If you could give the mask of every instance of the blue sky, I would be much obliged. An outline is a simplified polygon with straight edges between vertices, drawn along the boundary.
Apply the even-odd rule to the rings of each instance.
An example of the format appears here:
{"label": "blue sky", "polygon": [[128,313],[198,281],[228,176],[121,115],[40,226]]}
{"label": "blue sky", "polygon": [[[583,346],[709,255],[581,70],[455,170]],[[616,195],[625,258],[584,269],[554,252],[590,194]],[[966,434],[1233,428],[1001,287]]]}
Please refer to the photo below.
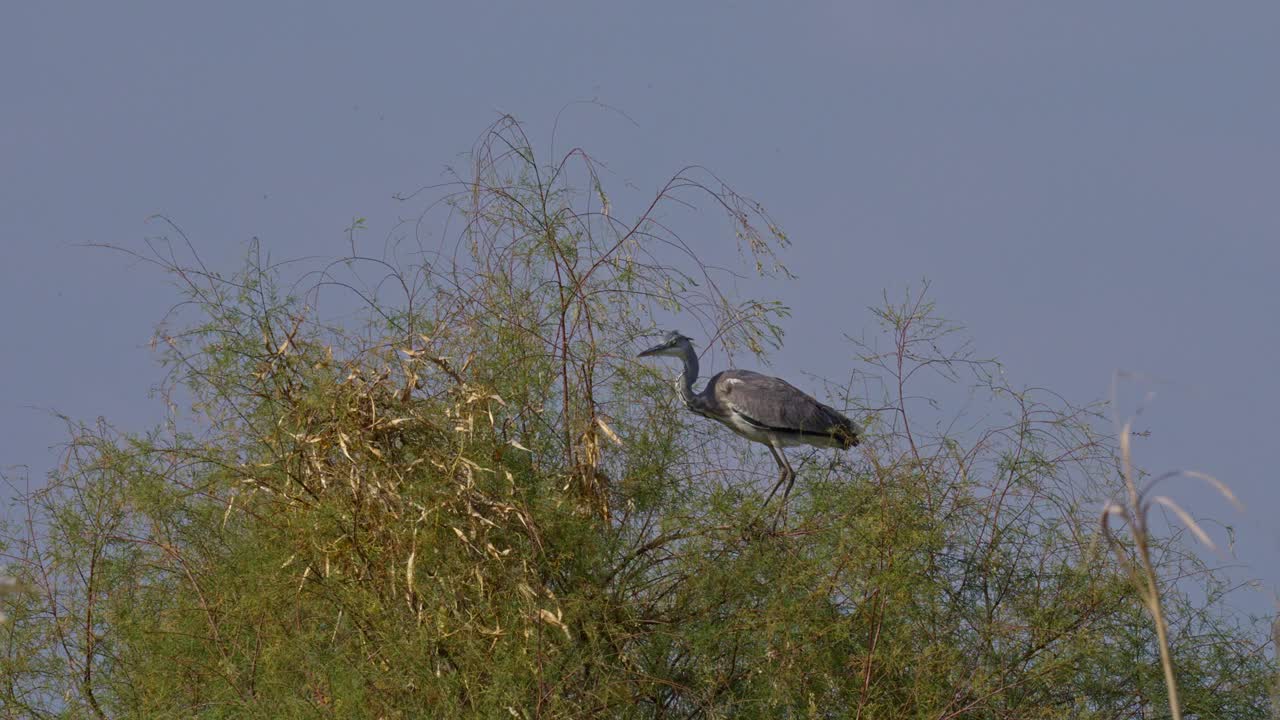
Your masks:
{"label": "blue sky", "polygon": [[[161,230],[145,218],[160,211],[181,224],[211,264],[230,269],[255,235],[277,258],[341,253],[352,217],[368,217],[371,237],[381,237],[405,210],[390,197],[436,181],[501,111],[520,116],[540,143],[565,104],[593,98],[627,115],[573,105],[560,117],[559,142],[581,145],[608,163],[618,181],[648,193],[684,164],[705,164],[766,205],[795,242],[786,259],[801,281],[768,288],[795,310],[772,370],[789,377],[847,377],[851,351],[840,336],[871,328],[870,305],[927,277],[943,314],[965,324],[979,351],[1002,359],[1014,383],[1046,386],[1079,403],[1104,397],[1115,369],[1163,379],[1138,456],[1152,470],[1192,466],[1226,479],[1248,507],[1243,516],[1190,482],[1169,489],[1195,511],[1236,526],[1238,558],[1272,587],[1280,582],[1280,531],[1273,515],[1280,500],[1272,450],[1280,433],[1276,272],[1280,261],[1280,5],[1265,3],[645,3],[278,3],[23,3],[7,8],[0,34],[0,324],[0,466],[27,465],[36,479],[55,462],[62,431],[50,408],[89,421],[100,414],[134,430],[154,424],[163,410],[146,392],[160,377],[148,344],[153,325],[176,298],[163,275],[82,243],[139,244]],[[731,245],[705,237],[708,253]]]}

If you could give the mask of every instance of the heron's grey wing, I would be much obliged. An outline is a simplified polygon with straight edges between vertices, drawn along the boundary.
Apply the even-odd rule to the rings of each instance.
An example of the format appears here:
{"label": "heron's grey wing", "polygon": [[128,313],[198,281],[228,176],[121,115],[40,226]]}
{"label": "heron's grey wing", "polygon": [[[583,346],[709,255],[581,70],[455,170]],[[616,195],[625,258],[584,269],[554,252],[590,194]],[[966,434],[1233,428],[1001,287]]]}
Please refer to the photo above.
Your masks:
{"label": "heron's grey wing", "polygon": [[746,370],[728,370],[717,375],[712,382],[715,399],[719,404],[739,414],[753,424],[768,430],[802,435],[823,436],[836,440],[842,446],[856,445],[860,434],[858,426],[842,414],[781,379]]}

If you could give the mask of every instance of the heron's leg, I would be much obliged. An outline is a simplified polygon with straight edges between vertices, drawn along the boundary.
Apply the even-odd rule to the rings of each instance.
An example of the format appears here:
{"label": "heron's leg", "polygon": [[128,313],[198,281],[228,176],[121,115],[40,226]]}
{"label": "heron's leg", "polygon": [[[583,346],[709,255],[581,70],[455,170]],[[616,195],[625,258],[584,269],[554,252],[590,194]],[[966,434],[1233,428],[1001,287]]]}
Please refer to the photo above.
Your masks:
{"label": "heron's leg", "polygon": [[766,444],[771,453],[778,465],[780,476],[778,481],[762,506],[762,510],[766,507],[772,498],[787,479],[790,469],[789,465],[786,461],[784,456],[770,444]]}
{"label": "heron's leg", "polygon": [[782,500],[778,509],[774,524],[775,531],[779,522],[785,522],[785,517],[787,510],[787,500],[796,478],[796,474],[786,457],[785,453],[779,449],[778,454],[784,465],[784,476],[787,481]]}
{"label": "heron's leg", "polygon": [[790,492],[794,484],[796,477],[796,473],[787,460],[785,454],[780,451],[779,454],[783,461],[788,481],[784,493],[781,506],[785,509]]}

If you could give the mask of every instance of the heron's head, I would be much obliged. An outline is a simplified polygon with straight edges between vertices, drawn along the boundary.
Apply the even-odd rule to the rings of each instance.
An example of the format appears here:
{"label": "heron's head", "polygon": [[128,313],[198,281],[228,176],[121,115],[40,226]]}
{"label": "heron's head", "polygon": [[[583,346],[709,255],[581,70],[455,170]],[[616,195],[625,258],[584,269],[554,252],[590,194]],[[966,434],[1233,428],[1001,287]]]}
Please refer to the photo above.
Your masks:
{"label": "heron's head", "polygon": [[691,339],[676,331],[669,331],[664,337],[662,342],[640,353],[638,357],[663,356],[681,357],[692,350],[692,344]]}

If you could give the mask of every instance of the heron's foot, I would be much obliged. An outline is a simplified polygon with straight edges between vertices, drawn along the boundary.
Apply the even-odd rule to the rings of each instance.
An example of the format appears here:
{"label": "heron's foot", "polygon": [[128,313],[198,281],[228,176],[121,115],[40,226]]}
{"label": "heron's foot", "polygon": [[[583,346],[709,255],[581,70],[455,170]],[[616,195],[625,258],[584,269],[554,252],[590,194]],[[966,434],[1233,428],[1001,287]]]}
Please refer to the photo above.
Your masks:
{"label": "heron's foot", "polygon": [[772,526],[772,530],[774,534],[778,534],[780,525],[785,530],[787,518],[787,508],[785,503],[783,503],[775,514]]}

